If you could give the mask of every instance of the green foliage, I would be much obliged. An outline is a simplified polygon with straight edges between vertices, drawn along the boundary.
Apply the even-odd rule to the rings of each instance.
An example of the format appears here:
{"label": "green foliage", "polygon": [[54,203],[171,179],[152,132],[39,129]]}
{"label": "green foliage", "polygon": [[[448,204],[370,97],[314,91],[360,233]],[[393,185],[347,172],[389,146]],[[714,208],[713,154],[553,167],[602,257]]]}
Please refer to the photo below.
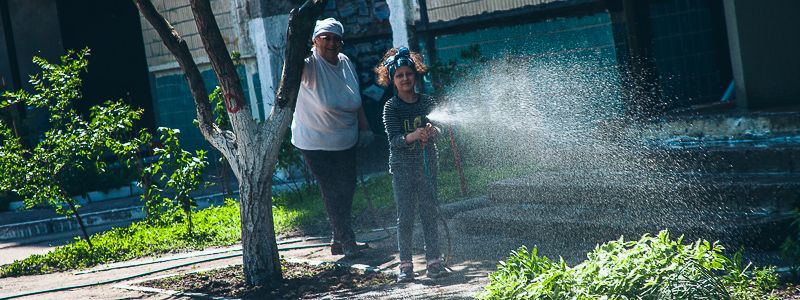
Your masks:
{"label": "green foliage", "polygon": [[214,124],[225,130],[231,130],[231,125],[229,117],[224,103],[222,91],[221,87],[217,86],[216,87],[209,96],[209,100],[212,106],[213,106]]}
{"label": "green foliage", "polygon": [[774,299],[767,293],[778,285],[777,275],[772,268],[753,268],[743,264],[740,252],[729,258],[723,255],[724,246],[701,239],[691,244],[682,244],[682,237],[675,240],[670,239],[669,233],[665,230],[654,237],[645,235],[638,241],[625,241],[621,238],[598,246],[587,255],[587,260],[574,267],[567,266],[563,260],[556,262],[544,257],[538,257],[536,248],[529,252],[524,246],[513,252],[509,258],[498,266],[498,270],[490,275],[490,282],[482,293],[477,296],[483,299]]}
{"label": "green foliage", "polygon": [[146,222],[139,222],[123,228],[116,228],[104,233],[93,236],[93,248],[88,247],[85,241],[79,240],[42,255],[33,255],[23,260],[16,261],[11,264],[0,267],[0,278],[57,272],[91,267],[100,264],[127,260],[139,257],[188,249],[197,250],[212,246],[225,246],[237,243],[240,239],[241,233],[240,229],[239,206],[235,201],[228,199],[223,206],[212,207],[196,212],[194,218],[195,222],[194,231],[190,234],[185,227],[174,224],[159,225]]}
{"label": "green foliage", "polygon": [[460,63],[454,60],[450,60],[446,62],[442,61],[437,61],[430,66],[430,74],[432,75],[434,84],[434,95],[438,96],[444,94],[459,74],[464,74],[469,71],[473,62],[484,62],[487,60],[482,56],[479,44],[473,44],[466,49],[461,51],[460,55],[461,61],[466,63]]}
{"label": "green foliage", "polygon": [[[164,147],[155,149],[154,153],[158,156],[158,160],[144,169],[144,176],[151,176],[161,182],[165,182],[163,189],[153,181],[145,190],[143,197],[150,200],[145,203],[148,215],[148,219],[152,222],[168,222],[166,223],[185,221],[187,225],[187,230],[191,235],[192,229],[192,211],[196,204],[191,194],[198,189],[202,181],[201,173],[208,164],[205,158],[205,150],[199,150],[193,155],[189,152],[182,149],[178,138],[179,130],[162,127],[158,129],[161,134],[161,140]],[[162,196],[166,192],[170,192],[172,198]]]}
{"label": "green foliage", "polygon": [[77,52],[71,51],[61,58],[61,64],[52,64],[41,58],[35,56],[33,60],[41,69],[43,73],[31,76],[30,82],[33,86],[34,94],[25,91],[5,92],[0,103],[0,108],[13,104],[19,103],[48,111],[50,129],[44,133],[44,138],[32,149],[23,148],[18,138],[14,136],[5,124],[0,123],[0,137],[2,145],[0,152],[0,189],[14,192],[23,197],[27,208],[46,204],[55,208],[60,214],[77,213],[78,204],[71,197],[65,183],[77,173],[94,168],[100,173],[107,171],[104,158],[110,150],[105,143],[110,140],[114,140],[132,130],[134,122],[140,118],[141,110],[136,110],[120,101],[108,101],[103,105],[92,107],[88,121],[74,110],[73,102],[81,99],[80,89],[81,83],[80,72],[86,70],[89,50],[85,49]]}
{"label": "green foliage", "polygon": [[[781,246],[781,251],[783,256],[791,266],[797,266],[800,265],[800,208],[797,208],[792,211],[792,216],[794,220],[790,229],[789,234]],[[798,267],[794,267],[792,271],[793,271],[795,278],[800,278],[800,270]]]}

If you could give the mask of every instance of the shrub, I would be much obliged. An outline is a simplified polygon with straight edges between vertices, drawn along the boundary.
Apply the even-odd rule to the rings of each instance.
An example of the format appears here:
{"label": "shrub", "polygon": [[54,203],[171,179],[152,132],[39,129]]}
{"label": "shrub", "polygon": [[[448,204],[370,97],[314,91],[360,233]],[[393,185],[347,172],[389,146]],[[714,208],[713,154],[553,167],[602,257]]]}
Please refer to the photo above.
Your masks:
{"label": "shrub", "polygon": [[793,223],[789,229],[789,233],[781,247],[781,252],[783,256],[790,265],[795,267],[792,268],[792,272],[795,279],[800,278],[800,269],[796,266],[800,265],[800,208],[797,208],[792,211]]}
{"label": "shrub", "polygon": [[43,138],[32,148],[23,147],[21,139],[13,134],[7,124],[0,122],[0,190],[13,191],[24,199],[26,207],[31,208],[35,206],[48,205],[60,214],[72,214],[76,219],[89,246],[92,245],[78,211],[80,206],[71,196],[68,186],[70,179],[81,175],[90,164],[97,173],[105,173],[107,165],[103,158],[110,150],[107,145],[111,142],[123,143],[115,138],[122,136],[133,130],[134,123],[140,119],[142,111],[131,107],[121,101],[111,101],[92,107],[88,120],[74,109],[75,103],[81,99],[80,87],[82,83],[80,75],[88,65],[89,49],[84,49],[78,52],[70,50],[67,55],[61,56],[61,64],[54,64],[36,56],[32,61],[42,69],[41,73],[31,76],[29,81],[33,87],[33,94],[23,90],[3,93],[0,99],[0,108],[18,104],[46,110],[49,122]]}
{"label": "shrub", "polygon": [[563,259],[556,261],[538,255],[535,246],[530,252],[524,246],[512,252],[510,257],[498,266],[498,270],[490,275],[490,283],[478,297],[482,299],[772,299],[768,292],[778,285],[777,275],[772,268],[752,268],[751,264],[744,265],[740,251],[730,258],[723,255],[724,246],[701,239],[691,244],[682,244],[682,237],[672,241],[666,229],[654,237],[645,234],[639,241],[625,241],[621,238],[598,246],[587,255],[587,260],[574,267],[567,266]]}
{"label": "shrub", "polygon": [[[156,222],[172,223],[186,221],[188,233],[192,235],[192,211],[197,205],[192,195],[202,184],[202,172],[208,164],[206,158],[205,150],[197,150],[194,155],[182,148],[178,138],[179,130],[170,128],[160,127],[161,139],[164,147],[154,149],[154,153],[158,156],[158,160],[143,169],[142,178],[151,178],[145,186],[145,192],[142,196],[147,212],[147,218],[151,223]],[[164,192],[172,193],[172,198],[162,196]],[[156,182],[165,182],[163,187]]]}

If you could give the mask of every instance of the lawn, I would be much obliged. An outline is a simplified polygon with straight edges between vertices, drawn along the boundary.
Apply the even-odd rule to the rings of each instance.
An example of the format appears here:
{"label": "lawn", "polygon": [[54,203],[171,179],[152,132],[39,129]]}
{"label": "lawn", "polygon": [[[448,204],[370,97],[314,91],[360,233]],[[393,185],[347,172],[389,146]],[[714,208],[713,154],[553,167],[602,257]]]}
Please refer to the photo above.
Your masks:
{"label": "lawn", "polygon": [[[192,234],[188,234],[183,223],[159,225],[137,222],[127,227],[118,228],[92,236],[93,249],[84,241],[76,239],[73,243],[59,247],[45,255],[33,255],[25,259],[0,267],[0,278],[4,277],[40,274],[87,268],[102,264],[173,252],[201,249],[214,246],[227,246],[240,242],[241,236],[238,202],[227,200],[224,205],[200,210],[194,214],[194,226]],[[324,209],[318,188],[313,184],[294,191],[273,196],[273,213],[277,235],[308,232],[318,235],[327,225]],[[470,192],[466,195],[461,195],[458,175],[455,170],[447,170],[440,172],[438,194],[441,203],[453,202],[485,193],[488,184],[493,181],[522,174],[526,169],[520,168],[492,169],[485,167],[465,168],[465,176]],[[359,183],[354,200],[353,215],[357,218],[371,214],[367,198],[371,199],[374,206],[382,216],[392,216],[394,212],[394,201],[392,197],[391,177],[387,174],[370,177],[363,184]]]}

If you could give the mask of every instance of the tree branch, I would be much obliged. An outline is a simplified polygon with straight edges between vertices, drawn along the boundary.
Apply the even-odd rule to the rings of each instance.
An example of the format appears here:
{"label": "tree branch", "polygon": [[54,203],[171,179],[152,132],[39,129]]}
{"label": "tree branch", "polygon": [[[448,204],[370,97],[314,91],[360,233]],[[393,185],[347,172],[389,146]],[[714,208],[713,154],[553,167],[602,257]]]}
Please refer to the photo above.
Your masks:
{"label": "tree branch", "polygon": [[[252,128],[255,123],[249,112],[249,107],[246,100],[237,70],[233,63],[211,8],[209,0],[191,0],[190,2],[197,27],[204,46],[221,87],[224,96],[229,117],[232,121],[231,124],[235,133],[238,135],[244,134],[241,128]],[[235,118],[240,120],[233,121]]]}
{"label": "tree branch", "polygon": [[[133,0],[139,11],[154,28],[161,38],[165,45],[175,57],[184,73],[195,103],[199,128],[204,137],[210,142],[212,146],[221,151],[229,161],[235,162],[234,155],[236,147],[236,137],[230,132],[224,131],[213,124],[213,115],[206,88],[199,70],[191,55],[188,46],[181,36],[157,10],[150,0]],[[238,83],[238,75],[236,79]]]}
{"label": "tree branch", "polygon": [[290,108],[294,110],[299,89],[304,64],[304,60],[308,55],[308,43],[311,37],[315,25],[315,21],[322,13],[328,0],[308,0],[298,9],[294,9],[290,12],[289,23],[287,34],[287,46],[285,52],[285,60],[282,71],[282,79],[279,85],[276,97],[278,107],[283,108]]}

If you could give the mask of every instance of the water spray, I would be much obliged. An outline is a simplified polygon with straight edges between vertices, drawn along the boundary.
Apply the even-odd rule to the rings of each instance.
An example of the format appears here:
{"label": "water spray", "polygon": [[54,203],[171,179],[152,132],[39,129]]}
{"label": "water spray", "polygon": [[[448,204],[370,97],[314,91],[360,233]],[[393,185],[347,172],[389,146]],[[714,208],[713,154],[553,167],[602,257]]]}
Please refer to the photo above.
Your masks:
{"label": "water spray", "polygon": [[455,122],[455,118],[450,114],[447,107],[442,108],[435,108],[431,113],[426,116],[427,119],[442,124],[449,124],[446,130],[447,130],[450,142],[451,151],[452,151],[454,159],[454,165],[459,176],[459,180],[462,196],[466,196],[468,193],[468,187],[467,187],[464,174],[462,161],[459,149],[455,139],[455,126],[452,124]]}

